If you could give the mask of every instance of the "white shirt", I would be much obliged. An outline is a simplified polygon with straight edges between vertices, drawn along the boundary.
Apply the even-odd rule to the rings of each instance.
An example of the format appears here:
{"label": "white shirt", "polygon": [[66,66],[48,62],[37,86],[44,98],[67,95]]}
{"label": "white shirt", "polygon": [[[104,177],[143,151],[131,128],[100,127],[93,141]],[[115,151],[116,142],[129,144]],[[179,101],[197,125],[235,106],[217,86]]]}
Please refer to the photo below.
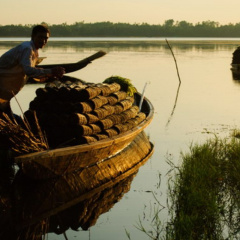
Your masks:
{"label": "white shirt", "polygon": [[19,92],[26,82],[28,77],[45,77],[51,74],[51,69],[46,69],[36,68],[35,66],[37,62],[38,56],[38,52],[34,45],[32,41],[28,42],[25,42],[11,49],[5,53],[0,57],[0,102],[10,101],[11,98]]}

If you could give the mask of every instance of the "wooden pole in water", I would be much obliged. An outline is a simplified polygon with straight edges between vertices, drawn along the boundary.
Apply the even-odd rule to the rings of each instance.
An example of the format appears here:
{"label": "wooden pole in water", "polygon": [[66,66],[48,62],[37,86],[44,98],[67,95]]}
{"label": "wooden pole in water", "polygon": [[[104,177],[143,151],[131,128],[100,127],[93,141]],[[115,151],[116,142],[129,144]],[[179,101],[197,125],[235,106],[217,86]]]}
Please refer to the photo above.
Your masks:
{"label": "wooden pole in water", "polygon": [[177,73],[179,81],[180,85],[181,83],[181,81],[178,68],[176,59],[173,52],[171,47],[167,40],[168,39],[165,39],[168,46],[173,56],[175,62],[176,70],[177,68]]}
{"label": "wooden pole in water", "polygon": [[177,103],[179,92],[180,87],[181,83],[181,81],[178,68],[177,62],[171,47],[167,40],[168,39],[165,39],[168,46],[171,52],[174,59],[176,68],[179,81],[179,83],[177,91],[174,105],[170,116],[166,125],[167,127],[170,122],[175,110]]}

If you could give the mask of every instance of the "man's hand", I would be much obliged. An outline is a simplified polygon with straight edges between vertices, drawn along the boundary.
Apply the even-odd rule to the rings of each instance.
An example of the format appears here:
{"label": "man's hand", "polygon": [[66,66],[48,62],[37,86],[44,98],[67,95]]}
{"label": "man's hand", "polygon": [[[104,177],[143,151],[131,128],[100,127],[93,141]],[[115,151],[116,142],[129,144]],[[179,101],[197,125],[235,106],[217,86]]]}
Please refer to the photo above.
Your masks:
{"label": "man's hand", "polygon": [[65,74],[65,69],[61,67],[55,67],[51,69],[52,71],[52,75],[55,77],[59,78],[63,77],[63,74]]}

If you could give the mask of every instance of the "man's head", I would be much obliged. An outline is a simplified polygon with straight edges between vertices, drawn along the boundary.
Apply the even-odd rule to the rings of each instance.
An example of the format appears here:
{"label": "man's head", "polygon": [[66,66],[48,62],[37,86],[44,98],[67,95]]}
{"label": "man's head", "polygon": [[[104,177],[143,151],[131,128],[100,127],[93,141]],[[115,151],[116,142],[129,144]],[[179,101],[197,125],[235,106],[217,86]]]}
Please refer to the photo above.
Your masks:
{"label": "man's head", "polygon": [[49,30],[46,26],[42,25],[37,25],[32,29],[32,33],[31,38],[37,50],[38,49],[44,47],[46,44],[50,35],[50,31]]}

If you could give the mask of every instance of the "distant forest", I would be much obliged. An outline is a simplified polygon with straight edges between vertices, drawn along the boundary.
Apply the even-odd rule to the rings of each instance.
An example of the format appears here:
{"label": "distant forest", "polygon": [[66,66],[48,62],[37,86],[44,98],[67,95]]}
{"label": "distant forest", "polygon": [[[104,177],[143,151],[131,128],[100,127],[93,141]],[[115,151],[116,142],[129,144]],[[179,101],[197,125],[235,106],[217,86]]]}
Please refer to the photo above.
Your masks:
{"label": "distant forest", "polygon": [[[186,21],[174,21],[173,18],[165,21],[162,25],[151,25],[147,23],[137,24],[122,23],[102,22],[91,23],[79,22],[74,23],[69,25],[65,23],[54,25],[47,24],[43,22],[42,24],[48,25],[50,29],[52,37],[240,37],[240,22],[235,24],[230,23],[226,25],[221,25],[217,22],[211,21],[204,21],[200,23],[194,24],[190,23]],[[26,25],[0,25],[0,37],[29,37],[31,34],[31,30],[34,25],[28,24]]]}

